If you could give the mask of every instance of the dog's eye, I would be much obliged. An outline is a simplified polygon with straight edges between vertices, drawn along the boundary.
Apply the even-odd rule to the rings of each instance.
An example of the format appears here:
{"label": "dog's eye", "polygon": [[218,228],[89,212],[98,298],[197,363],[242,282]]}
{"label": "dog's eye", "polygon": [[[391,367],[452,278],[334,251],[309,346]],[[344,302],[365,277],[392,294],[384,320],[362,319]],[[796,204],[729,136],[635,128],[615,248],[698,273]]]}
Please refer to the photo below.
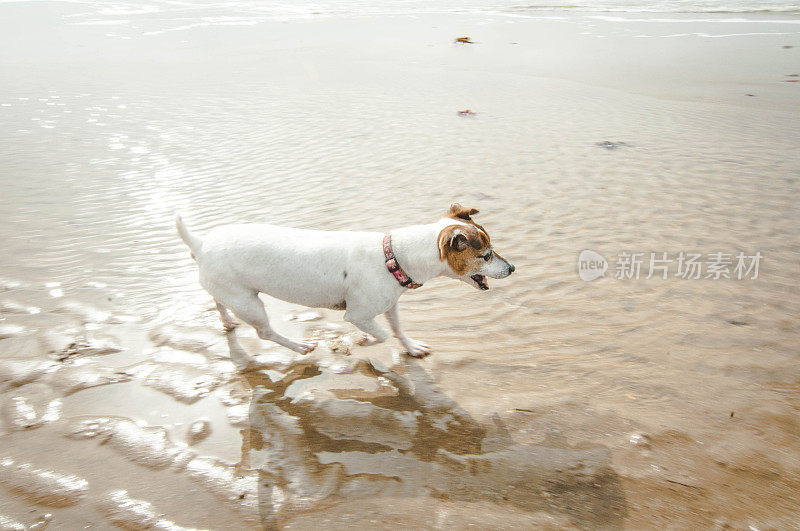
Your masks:
{"label": "dog's eye", "polygon": [[483,255],[483,259],[486,261],[487,261],[491,260],[492,256],[492,251],[490,251]]}

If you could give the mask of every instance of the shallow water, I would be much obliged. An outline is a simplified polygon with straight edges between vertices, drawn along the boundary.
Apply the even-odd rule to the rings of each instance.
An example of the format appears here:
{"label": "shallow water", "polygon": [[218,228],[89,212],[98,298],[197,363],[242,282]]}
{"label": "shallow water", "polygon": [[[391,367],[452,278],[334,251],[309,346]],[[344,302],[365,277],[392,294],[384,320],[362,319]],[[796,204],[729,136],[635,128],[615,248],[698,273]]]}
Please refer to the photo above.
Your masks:
{"label": "shallow water", "polygon": [[[581,82],[561,64],[590,64],[597,35],[580,36],[581,24],[534,21],[513,24],[470,17],[269,24],[245,28],[216,27],[123,40],[104,36],[108,29],[64,23],[74,12],[8,4],[1,8],[36,17],[31,26],[77,42],[54,57],[33,45],[2,55],[3,69],[14,74],[0,97],[1,236],[6,252],[0,266],[0,449],[0,515],[12,523],[135,528],[309,526],[530,527],[788,527],[798,520],[798,294],[798,134],[789,53],[782,36],[730,43],[749,50],[720,68],[693,60],[679,98],[623,68],[640,53],[608,23],[602,29],[622,59],[606,60],[603,83]],[[401,318],[410,334],[433,345],[434,356],[420,362],[404,359],[395,343],[359,348],[338,311],[314,312],[267,299],[270,318],[281,332],[320,339],[321,348],[305,358],[258,340],[247,326],[223,336],[210,298],[196,284],[196,269],[172,226],[172,213],[180,209],[194,231],[233,221],[268,222],[308,228],[381,230],[436,219],[453,200],[476,208],[497,249],[516,265],[517,273],[484,292],[439,279],[401,299]],[[757,279],[684,279],[675,277],[628,280],[614,279],[620,252],[727,253],[763,254]],[[577,273],[578,254],[591,248],[611,261],[605,278],[584,283]],[[700,42],[721,63],[725,47],[695,40],[651,45],[676,55]],[[481,44],[452,45],[452,36],[485,27]],[[262,369],[239,373],[245,353],[259,357]],[[540,55],[548,34],[562,37]],[[632,93],[607,88],[631,82]]]}

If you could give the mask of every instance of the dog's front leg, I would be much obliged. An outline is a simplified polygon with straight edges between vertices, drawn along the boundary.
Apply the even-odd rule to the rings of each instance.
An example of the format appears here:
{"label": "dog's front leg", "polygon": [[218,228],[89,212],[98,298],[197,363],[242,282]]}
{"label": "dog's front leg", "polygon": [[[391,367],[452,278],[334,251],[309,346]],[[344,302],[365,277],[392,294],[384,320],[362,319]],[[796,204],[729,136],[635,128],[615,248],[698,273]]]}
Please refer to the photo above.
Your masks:
{"label": "dog's front leg", "polygon": [[410,338],[406,335],[401,325],[397,305],[395,303],[385,314],[395,335],[410,356],[420,358],[425,357],[431,353],[430,347],[423,343]]}

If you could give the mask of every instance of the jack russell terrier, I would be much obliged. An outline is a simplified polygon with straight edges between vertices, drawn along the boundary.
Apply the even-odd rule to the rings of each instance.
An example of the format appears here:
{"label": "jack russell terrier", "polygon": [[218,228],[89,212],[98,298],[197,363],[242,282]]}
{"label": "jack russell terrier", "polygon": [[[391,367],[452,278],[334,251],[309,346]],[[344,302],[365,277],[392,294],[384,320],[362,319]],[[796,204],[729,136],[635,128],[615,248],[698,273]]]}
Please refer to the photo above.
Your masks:
{"label": "jack russell terrier", "polygon": [[487,278],[505,278],[516,268],[493,250],[487,231],[471,219],[478,210],[453,204],[443,218],[435,223],[398,228],[385,235],[377,232],[327,231],[307,230],[262,224],[227,225],[213,229],[202,239],[189,231],[178,214],[176,221],[177,229],[198,265],[200,283],[213,297],[225,328],[230,331],[238,324],[231,313],[255,328],[260,338],[270,340],[302,354],[308,353],[317,346],[313,342],[292,340],[276,333],[270,326],[264,306],[257,294],[263,293],[291,303],[345,311],[344,319],[368,334],[362,344],[387,341],[389,335],[374,319],[384,312],[394,333],[408,354],[415,357],[430,355],[430,346],[407,337],[401,326],[396,303],[405,290],[419,288],[425,281],[440,276],[455,278],[482,290],[488,290]]}

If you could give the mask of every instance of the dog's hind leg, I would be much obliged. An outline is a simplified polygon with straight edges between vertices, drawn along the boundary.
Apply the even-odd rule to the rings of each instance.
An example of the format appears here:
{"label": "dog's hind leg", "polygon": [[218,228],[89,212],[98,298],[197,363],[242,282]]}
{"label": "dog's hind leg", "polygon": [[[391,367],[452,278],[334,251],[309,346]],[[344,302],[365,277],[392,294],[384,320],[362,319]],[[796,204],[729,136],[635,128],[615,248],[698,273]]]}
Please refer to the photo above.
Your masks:
{"label": "dog's hind leg", "polygon": [[217,310],[219,311],[221,321],[225,330],[228,331],[234,330],[239,324],[239,323],[226,307],[221,303],[219,301],[215,300]]}
{"label": "dog's hind leg", "polygon": [[345,320],[347,320],[371,337],[366,337],[358,343],[362,345],[367,345],[385,342],[389,337],[389,333],[379,325],[377,323],[374,319],[355,321],[349,320],[347,315],[345,315]]}
{"label": "dog's hind leg", "polygon": [[295,341],[280,335],[271,328],[264,306],[256,291],[237,290],[236,292],[224,292],[214,291],[214,297],[224,307],[229,308],[238,318],[254,327],[260,338],[273,341],[298,353],[305,354],[316,348],[316,343],[309,341]]}

